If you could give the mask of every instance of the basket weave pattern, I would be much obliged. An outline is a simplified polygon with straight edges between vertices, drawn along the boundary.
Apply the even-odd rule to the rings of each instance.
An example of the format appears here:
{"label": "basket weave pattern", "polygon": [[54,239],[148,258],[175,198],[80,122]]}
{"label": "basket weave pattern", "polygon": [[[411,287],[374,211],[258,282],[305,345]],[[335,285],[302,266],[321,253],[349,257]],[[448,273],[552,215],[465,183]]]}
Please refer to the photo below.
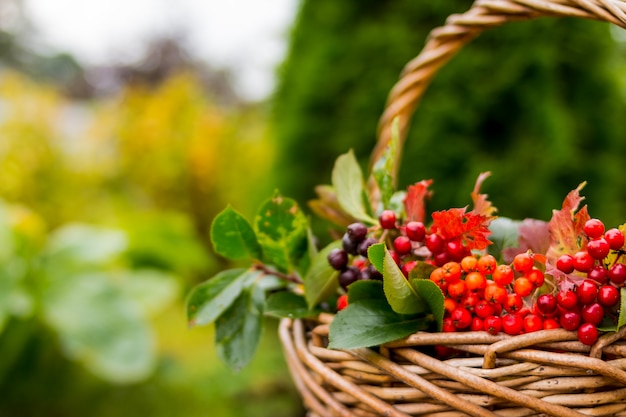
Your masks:
{"label": "basket weave pattern", "polygon": [[[562,329],[542,331],[516,336],[502,334],[495,336],[482,332],[454,333],[416,333],[404,339],[375,348],[340,351],[327,349],[329,324],[334,316],[322,315],[316,320],[282,320],[279,331],[289,368],[311,417],[438,416],[522,416],[539,415],[562,416],[626,416],[626,329],[603,335],[592,348],[578,342],[576,333]],[[377,161],[389,142],[392,120],[399,119],[401,148],[412,115],[423,93],[438,70],[467,43],[486,29],[510,22],[543,17],[570,17],[601,20],[626,28],[626,0],[477,0],[465,14],[450,16],[444,25],[433,30],[422,52],[406,66],[398,82],[391,91],[386,108],[379,122],[378,142],[372,154],[372,161]],[[441,361],[428,354],[436,346],[449,346],[466,353],[458,358]]]}

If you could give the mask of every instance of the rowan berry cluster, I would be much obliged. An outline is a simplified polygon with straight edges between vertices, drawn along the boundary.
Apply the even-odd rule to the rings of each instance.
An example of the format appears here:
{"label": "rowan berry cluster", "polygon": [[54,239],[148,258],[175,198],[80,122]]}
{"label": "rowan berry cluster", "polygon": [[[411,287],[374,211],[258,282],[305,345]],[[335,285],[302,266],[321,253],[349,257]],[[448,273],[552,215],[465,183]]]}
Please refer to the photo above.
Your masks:
{"label": "rowan berry cluster", "polygon": [[[355,281],[365,279],[381,279],[382,275],[367,261],[367,250],[372,244],[385,240],[390,254],[407,278],[417,262],[426,262],[434,268],[430,274],[430,280],[437,284],[444,294],[444,316],[442,326],[443,332],[484,331],[494,335],[503,332],[511,336],[545,329],[562,328],[577,332],[580,341],[588,345],[595,343],[603,323],[615,321],[620,309],[620,287],[626,284],[625,243],[624,234],[617,229],[604,230],[604,224],[596,219],[588,220],[584,226],[584,233],[587,239],[586,248],[573,255],[562,255],[556,262],[556,268],[567,276],[560,284],[545,285],[545,255],[528,252],[516,255],[510,264],[499,264],[493,255],[473,253],[457,239],[445,239],[440,235],[427,229],[423,223],[412,220],[399,226],[394,211],[386,210],[379,216],[379,224],[369,229],[363,223],[353,223],[347,228],[342,240],[342,247],[329,252],[329,264],[339,272],[339,284],[344,290]],[[347,298],[342,294],[338,303],[339,311],[347,305]]]}

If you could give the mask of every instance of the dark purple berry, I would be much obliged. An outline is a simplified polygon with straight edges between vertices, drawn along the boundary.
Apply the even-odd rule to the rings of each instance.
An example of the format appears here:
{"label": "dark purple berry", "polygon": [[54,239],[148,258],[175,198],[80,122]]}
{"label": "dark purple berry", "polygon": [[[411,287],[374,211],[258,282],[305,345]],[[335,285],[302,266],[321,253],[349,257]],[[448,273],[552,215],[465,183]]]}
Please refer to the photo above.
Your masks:
{"label": "dark purple berry", "polygon": [[345,291],[349,285],[356,281],[360,278],[361,271],[357,267],[351,266],[346,269],[340,273],[338,278],[339,284]]}
{"label": "dark purple berry", "polygon": [[352,240],[349,235],[345,233],[342,238],[342,247],[347,253],[352,255],[356,255],[359,243]]}
{"label": "dark purple berry", "polygon": [[370,237],[369,237],[360,242],[357,248],[357,253],[362,256],[367,257],[368,255],[368,250],[370,246],[378,242],[376,238]]}
{"label": "dark purple berry", "polygon": [[327,257],[329,263],[332,268],[339,271],[343,270],[347,267],[348,261],[348,254],[345,250],[338,248],[333,248],[329,253]]}
{"label": "dark purple berry", "polygon": [[356,222],[358,223],[353,223],[348,226],[346,232],[347,234],[353,242],[360,242],[366,237],[368,229],[363,223]]}

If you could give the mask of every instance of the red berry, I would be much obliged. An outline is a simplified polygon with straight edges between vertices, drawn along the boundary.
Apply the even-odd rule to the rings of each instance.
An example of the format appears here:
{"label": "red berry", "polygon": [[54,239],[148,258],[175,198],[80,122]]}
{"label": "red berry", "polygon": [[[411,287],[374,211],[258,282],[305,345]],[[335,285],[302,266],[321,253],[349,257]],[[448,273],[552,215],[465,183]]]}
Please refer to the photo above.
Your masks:
{"label": "red berry", "polygon": [[462,243],[460,239],[453,239],[445,243],[445,251],[449,254],[450,258],[454,260],[461,261],[465,254],[465,248]]}
{"label": "red berry", "polygon": [[580,326],[581,318],[580,313],[573,311],[564,311],[560,316],[559,320],[559,324],[564,328],[571,331],[576,330]]}
{"label": "red berry", "polygon": [[546,330],[559,328],[561,327],[559,323],[556,319],[552,318],[545,318],[543,322],[543,329]]}
{"label": "red berry", "polygon": [[502,327],[505,333],[512,335],[517,335],[521,333],[523,329],[523,318],[518,314],[514,313],[512,314],[508,314],[502,317]]}
{"label": "red berry", "polygon": [[444,241],[442,237],[435,233],[433,233],[426,236],[425,240],[425,244],[429,251],[434,254],[437,254],[443,251],[444,245]]}
{"label": "red berry", "polygon": [[465,308],[471,311],[473,311],[475,307],[480,300],[480,299],[476,293],[472,292],[467,292],[462,298],[460,302],[460,305]]}
{"label": "red berry", "polygon": [[573,272],[575,268],[574,267],[573,257],[572,256],[568,254],[564,254],[557,259],[556,264],[556,268],[562,272],[568,274],[572,273]]}
{"label": "red berry", "polygon": [[527,314],[523,319],[523,328],[526,333],[538,331],[543,329],[543,321],[541,317],[537,315],[533,314]]}
{"label": "red berry", "polygon": [[448,294],[451,298],[459,300],[463,297],[464,297],[467,291],[467,288],[464,280],[459,280],[455,282],[453,282],[448,284],[447,290]]}
{"label": "red berry", "polygon": [[456,262],[447,262],[441,267],[443,271],[443,275],[445,280],[450,283],[460,280],[462,272],[460,265]]}
{"label": "red berry", "polygon": [[591,268],[591,270],[587,273],[587,277],[598,283],[603,284],[607,282],[608,282],[608,274],[606,269],[602,264],[598,264]]}
{"label": "red berry", "polygon": [[473,331],[483,331],[484,329],[484,323],[482,319],[478,317],[473,317],[470,326],[470,330]]}
{"label": "red berry", "polygon": [[604,224],[601,220],[597,219],[588,219],[583,226],[583,230],[588,237],[592,239],[598,238],[602,236],[605,230]]}
{"label": "red berry", "polygon": [[604,317],[604,308],[599,303],[595,302],[584,306],[581,311],[581,315],[584,322],[593,324],[597,326],[601,323]]}
{"label": "red berry", "polygon": [[555,296],[551,294],[542,294],[537,298],[536,305],[538,309],[542,314],[546,315],[550,315],[555,313],[557,308],[557,300]]}
{"label": "red berry", "polygon": [[393,245],[396,252],[401,256],[410,253],[412,249],[412,245],[410,239],[406,236],[401,236],[403,235],[396,237],[393,242]]}
{"label": "red berry", "polygon": [[583,344],[591,346],[597,341],[599,334],[596,326],[590,323],[584,323],[579,327],[577,332],[578,340]]}
{"label": "red berry", "polygon": [[417,261],[416,260],[412,260],[402,264],[401,269],[405,277],[409,277],[409,275],[412,269],[417,265]]}
{"label": "red berry", "polygon": [[515,256],[513,262],[513,268],[518,272],[525,273],[531,270],[534,265],[534,261],[530,253],[520,253]]}
{"label": "red berry", "polygon": [[493,305],[488,301],[483,299],[478,302],[474,308],[474,311],[476,315],[480,318],[484,319],[495,314],[495,309]]}
{"label": "red berry", "polygon": [[461,330],[466,328],[470,326],[472,320],[472,316],[470,312],[465,308],[459,307],[452,311],[450,316],[456,329]]}
{"label": "red berry", "polygon": [[451,317],[445,317],[442,322],[442,332],[456,332],[457,330],[453,320]]}
{"label": "red berry", "polygon": [[484,330],[493,335],[497,334],[501,331],[502,327],[502,321],[501,317],[497,316],[489,316],[485,318],[483,322],[484,326]]}
{"label": "red berry", "polygon": [[527,272],[526,271],[525,277],[532,283],[535,288],[538,288],[542,286],[544,282],[545,278],[544,274],[541,270],[534,268]]}
{"label": "red berry", "polygon": [[578,298],[575,291],[570,290],[566,290],[558,293],[557,296],[557,304],[562,308],[566,310],[570,310],[574,308],[578,305]]}
{"label": "red berry", "polygon": [[624,246],[625,242],[625,236],[618,228],[613,228],[606,231],[604,235],[604,239],[609,243],[611,249],[615,250],[619,250]]}
{"label": "red berry", "polygon": [[512,294],[508,294],[505,302],[503,306],[507,312],[512,313],[519,312],[523,308],[524,304],[522,297],[519,295],[514,293]]}
{"label": "red berry", "polygon": [[600,304],[606,307],[612,307],[618,303],[620,296],[619,290],[613,286],[606,284],[608,285],[603,285],[599,287],[598,292],[597,299]]}
{"label": "red berry", "polygon": [[514,271],[510,266],[505,264],[501,264],[496,267],[492,274],[492,278],[495,283],[500,286],[503,287],[510,284],[514,278]]}
{"label": "red berry", "polygon": [[576,294],[580,305],[584,305],[593,303],[596,299],[598,291],[597,285],[593,280],[585,279],[577,286],[576,290]]}
{"label": "red berry", "polygon": [[396,215],[394,211],[390,210],[385,210],[380,214],[379,218],[379,222],[382,228],[385,229],[394,229],[396,226]]}
{"label": "red berry", "polygon": [[620,263],[616,263],[609,268],[607,275],[610,281],[616,285],[620,285],[626,282],[626,265]]}
{"label": "red berry", "polygon": [[421,222],[416,221],[412,221],[407,223],[405,227],[405,232],[407,236],[411,241],[417,242],[421,242],[425,239],[426,231],[425,225]]}
{"label": "red berry", "polygon": [[348,298],[347,294],[341,294],[337,300],[337,310],[340,311],[347,307],[348,303]]}
{"label": "red berry", "polygon": [[597,260],[601,260],[605,258],[609,253],[611,248],[608,242],[603,238],[600,238],[589,241],[586,249],[591,257]]}
{"label": "red berry", "polygon": [[594,260],[591,256],[587,251],[580,251],[575,253],[573,257],[573,265],[575,269],[581,272],[587,272],[591,269],[594,264]]}

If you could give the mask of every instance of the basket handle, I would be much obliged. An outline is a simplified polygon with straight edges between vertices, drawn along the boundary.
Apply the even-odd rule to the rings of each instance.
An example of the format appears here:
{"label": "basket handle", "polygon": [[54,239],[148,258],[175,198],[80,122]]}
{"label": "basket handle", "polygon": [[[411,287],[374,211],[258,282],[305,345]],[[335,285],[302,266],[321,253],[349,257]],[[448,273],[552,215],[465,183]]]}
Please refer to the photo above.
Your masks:
{"label": "basket handle", "polygon": [[[574,17],[606,21],[626,29],[626,0],[476,0],[467,13],[450,15],[444,25],[432,30],[422,51],[404,67],[399,80],[392,89],[388,97],[386,107],[379,121],[377,143],[371,155],[371,167],[381,158],[391,138],[394,120],[398,120],[399,139],[398,150],[402,150],[411,117],[427,87],[438,70],[447,62],[464,46],[486,29],[502,25],[508,22],[527,20],[545,16],[558,17]],[[397,184],[397,171],[402,153],[397,151],[397,157],[391,173],[393,184]]]}

